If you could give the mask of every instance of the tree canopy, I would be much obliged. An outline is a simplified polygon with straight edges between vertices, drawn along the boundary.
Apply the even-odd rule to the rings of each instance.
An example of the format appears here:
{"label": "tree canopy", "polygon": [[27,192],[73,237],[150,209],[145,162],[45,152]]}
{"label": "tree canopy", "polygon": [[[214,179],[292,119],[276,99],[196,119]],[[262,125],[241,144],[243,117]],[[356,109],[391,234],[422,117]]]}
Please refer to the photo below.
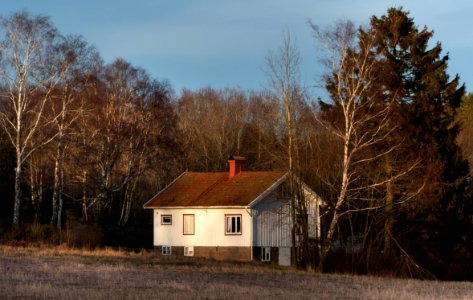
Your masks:
{"label": "tree canopy", "polygon": [[[471,230],[471,222],[465,208],[469,206],[465,191],[467,185],[468,165],[456,141],[459,130],[455,117],[465,90],[457,76],[450,80],[447,70],[449,56],[443,55],[440,42],[429,48],[432,33],[424,27],[421,31],[403,8],[390,8],[386,15],[379,17],[373,16],[368,27],[347,33],[348,26],[337,28],[332,36],[345,36],[344,49],[338,44],[340,64],[336,71],[330,70],[326,78],[327,88],[333,100],[332,104],[321,103],[322,119],[328,121],[345,144],[344,177],[338,184],[340,191],[337,202],[339,210],[334,211],[332,221],[345,212],[350,211],[340,223],[349,223],[351,228],[342,239],[355,236],[362,236],[364,250],[358,259],[368,267],[379,268],[380,263],[391,265],[405,262],[399,272],[422,273],[431,267],[434,260],[437,268],[436,275],[447,269],[456,249],[467,246],[466,237]],[[381,260],[369,256],[377,252],[382,253]]]}
{"label": "tree canopy", "polygon": [[[440,42],[433,43],[433,32],[417,26],[406,10],[391,7],[384,15],[372,17],[368,25],[357,28],[352,22],[340,22],[327,29],[309,24],[325,56],[320,67],[327,67],[323,78],[329,98],[317,103],[299,80],[299,54],[289,34],[285,36],[282,49],[268,56],[267,74],[270,84],[267,89],[244,91],[238,88],[215,89],[211,87],[175,92],[168,81],[155,79],[145,70],[120,58],[104,63],[97,50],[79,36],[63,36],[46,16],[34,16],[21,12],[1,18],[0,65],[0,149],[0,191],[2,195],[0,221],[2,228],[15,228],[8,237],[13,239],[30,234],[32,239],[50,237],[53,243],[65,243],[64,225],[77,235],[67,234],[67,242],[74,243],[138,247],[151,245],[151,218],[141,205],[183,171],[223,171],[230,155],[246,156],[249,170],[285,170],[290,172],[294,195],[299,177],[330,204],[323,214],[322,241],[304,240],[306,251],[319,251],[303,257],[320,270],[444,278],[473,278],[472,272],[461,266],[473,253],[471,182],[468,160],[472,161],[472,95],[467,95],[458,75],[451,77],[448,73],[449,56],[444,53]],[[45,227],[43,235],[32,229],[40,225]],[[293,219],[305,212],[293,210]]]}

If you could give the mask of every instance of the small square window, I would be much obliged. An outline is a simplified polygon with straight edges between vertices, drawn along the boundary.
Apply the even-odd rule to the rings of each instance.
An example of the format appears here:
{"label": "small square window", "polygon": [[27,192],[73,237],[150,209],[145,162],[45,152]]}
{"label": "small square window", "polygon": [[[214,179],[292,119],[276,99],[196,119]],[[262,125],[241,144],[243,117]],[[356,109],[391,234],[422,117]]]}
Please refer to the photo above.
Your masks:
{"label": "small square window", "polygon": [[161,215],[161,225],[172,225],[172,215]]}
{"label": "small square window", "polygon": [[242,215],[225,215],[225,233],[228,235],[241,235],[242,233],[241,219]]}
{"label": "small square window", "polygon": [[171,255],[171,246],[162,246],[161,248],[162,252],[162,255]]}
{"label": "small square window", "polygon": [[263,247],[262,250],[262,261],[271,261],[271,247]]}
{"label": "small square window", "polygon": [[188,246],[184,247],[184,256],[194,256],[194,247],[192,246]]}

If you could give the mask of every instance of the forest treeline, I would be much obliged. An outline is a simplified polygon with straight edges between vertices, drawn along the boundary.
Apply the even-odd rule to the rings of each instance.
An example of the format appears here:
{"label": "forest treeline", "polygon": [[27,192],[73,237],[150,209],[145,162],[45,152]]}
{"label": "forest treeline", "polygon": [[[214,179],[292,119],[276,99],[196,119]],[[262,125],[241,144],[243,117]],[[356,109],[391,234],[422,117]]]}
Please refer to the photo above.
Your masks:
{"label": "forest treeline", "polygon": [[59,243],[140,247],[151,245],[152,217],[141,206],[183,171],[223,171],[227,169],[227,158],[233,154],[247,157],[246,170],[286,170],[302,179],[328,203],[323,214],[323,235],[316,248],[320,261],[319,270],[449,279],[472,279],[473,229],[472,225],[471,182],[468,161],[473,161],[473,95],[467,95],[458,75],[450,78],[447,71],[448,55],[444,55],[440,43],[432,44],[433,33],[426,28],[419,28],[402,8],[390,8],[384,16],[373,16],[367,26],[355,27],[351,22],[339,22],[328,28],[308,24],[314,38],[325,74],[322,81],[327,91],[327,99],[315,99],[299,79],[299,54],[290,35],[285,34],[281,48],[268,54],[265,70],[268,80],[267,89],[245,91],[238,88],[183,90],[177,96],[169,82],[152,78],[146,71],[120,58],[106,64],[96,49],[79,36],[63,36],[47,17],[20,12],[2,17],[0,28],[0,154],[1,232],[3,241],[41,239]]}

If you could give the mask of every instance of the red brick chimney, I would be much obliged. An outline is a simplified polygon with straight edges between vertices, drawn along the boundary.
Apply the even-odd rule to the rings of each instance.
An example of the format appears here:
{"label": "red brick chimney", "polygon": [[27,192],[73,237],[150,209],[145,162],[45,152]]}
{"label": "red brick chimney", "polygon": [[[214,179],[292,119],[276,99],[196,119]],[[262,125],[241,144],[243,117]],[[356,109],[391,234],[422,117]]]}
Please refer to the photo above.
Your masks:
{"label": "red brick chimney", "polygon": [[244,157],[236,156],[230,156],[229,160],[228,158],[229,168],[229,174],[228,178],[230,179],[234,177],[243,171],[243,166],[246,159]]}

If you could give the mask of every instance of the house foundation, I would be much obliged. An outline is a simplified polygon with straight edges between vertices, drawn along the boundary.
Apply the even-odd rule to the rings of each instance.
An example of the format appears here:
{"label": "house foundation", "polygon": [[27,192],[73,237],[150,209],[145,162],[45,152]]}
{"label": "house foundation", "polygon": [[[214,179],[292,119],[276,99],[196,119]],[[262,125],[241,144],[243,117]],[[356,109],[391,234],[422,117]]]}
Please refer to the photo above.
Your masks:
{"label": "house foundation", "polygon": [[188,250],[186,254],[186,247],[182,246],[155,246],[155,250],[157,251],[158,255],[168,256],[191,256],[197,257],[208,258],[217,260],[238,261],[251,261],[251,247],[232,247],[210,246],[193,246],[193,251],[192,256],[190,254]]}

